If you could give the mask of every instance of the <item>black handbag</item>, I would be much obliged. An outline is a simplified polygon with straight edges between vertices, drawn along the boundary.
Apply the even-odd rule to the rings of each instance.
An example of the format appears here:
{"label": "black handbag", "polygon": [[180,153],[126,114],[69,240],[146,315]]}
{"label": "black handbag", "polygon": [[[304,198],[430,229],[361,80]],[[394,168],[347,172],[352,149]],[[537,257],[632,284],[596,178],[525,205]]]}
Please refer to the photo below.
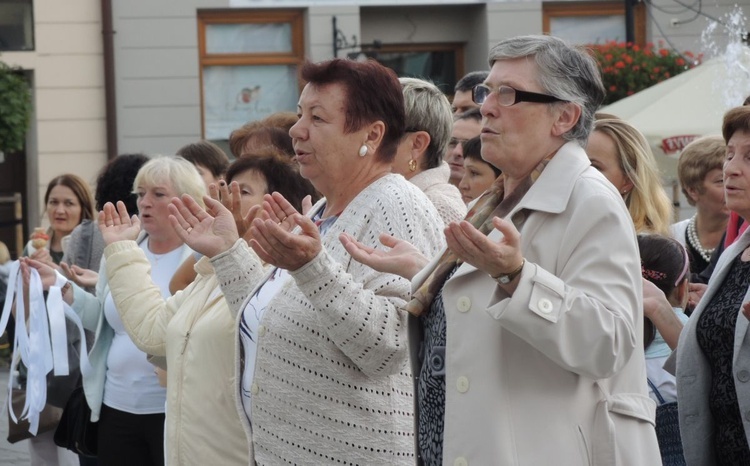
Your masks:
{"label": "black handbag", "polygon": [[649,385],[659,401],[656,411],[656,423],[655,428],[659,445],[663,466],[685,466],[686,462],[684,458],[679,426],[678,405],[676,401],[667,403],[651,380],[647,379]]}
{"label": "black handbag", "polygon": [[91,411],[85,398],[83,387],[78,386],[72,393],[64,409],[57,428],[54,434],[54,443],[60,447],[68,449],[78,454],[95,457],[97,455],[98,441],[98,424],[91,421]]}
{"label": "black handbag", "polygon": [[[53,430],[57,427],[62,414],[62,409],[54,406],[48,403],[40,413],[37,435],[49,431]],[[28,420],[20,420],[15,423],[8,412],[8,434],[7,439],[9,443],[13,443],[33,437],[29,430],[29,424]],[[23,409],[26,399],[26,389],[13,389],[11,394],[12,408],[17,417],[19,416]]]}

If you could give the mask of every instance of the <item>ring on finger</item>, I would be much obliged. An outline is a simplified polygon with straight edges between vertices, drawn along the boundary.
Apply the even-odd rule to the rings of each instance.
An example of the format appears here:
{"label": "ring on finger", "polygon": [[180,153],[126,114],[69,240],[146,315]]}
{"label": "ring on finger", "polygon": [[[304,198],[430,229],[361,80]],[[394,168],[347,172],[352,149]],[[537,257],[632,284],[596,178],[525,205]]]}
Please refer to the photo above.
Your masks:
{"label": "ring on finger", "polygon": [[188,235],[189,234],[190,234],[193,229],[191,226],[186,229]]}

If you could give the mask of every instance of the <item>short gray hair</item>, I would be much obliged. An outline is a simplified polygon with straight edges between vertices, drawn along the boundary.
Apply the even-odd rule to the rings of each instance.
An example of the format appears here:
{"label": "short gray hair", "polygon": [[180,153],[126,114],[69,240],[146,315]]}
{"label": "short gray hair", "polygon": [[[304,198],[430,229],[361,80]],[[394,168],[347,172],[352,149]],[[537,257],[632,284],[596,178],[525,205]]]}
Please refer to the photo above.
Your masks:
{"label": "short gray hair", "polygon": [[177,156],[160,156],[153,158],[141,167],[137,174],[133,184],[134,193],[140,185],[153,186],[163,183],[168,183],[175,192],[178,197],[184,194],[189,194],[198,203],[202,206],[204,206],[203,198],[206,194],[206,188],[205,183],[195,167],[192,163],[181,157]]}
{"label": "short gray hair", "polygon": [[533,56],[539,70],[538,83],[546,93],[575,104],[581,108],[581,116],[575,126],[562,136],[567,140],[577,140],[581,145],[585,145],[594,123],[594,114],[604,100],[605,92],[598,65],[592,56],[581,49],[571,46],[561,39],[551,36],[529,35],[506,39],[495,45],[489,53],[489,64],[491,68],[495,61],[521,58]]}
{"label": "short gray hair", "polygon": [[426,131],[430,136],[430,141],[426,154],[426,169],[438,167],[442,162],[444,153],[447,149],[452,132],[453,118],[450,104],[446,96],[433,83],[415,78],[399,78],[403,90],[406,118],[406,130]]}

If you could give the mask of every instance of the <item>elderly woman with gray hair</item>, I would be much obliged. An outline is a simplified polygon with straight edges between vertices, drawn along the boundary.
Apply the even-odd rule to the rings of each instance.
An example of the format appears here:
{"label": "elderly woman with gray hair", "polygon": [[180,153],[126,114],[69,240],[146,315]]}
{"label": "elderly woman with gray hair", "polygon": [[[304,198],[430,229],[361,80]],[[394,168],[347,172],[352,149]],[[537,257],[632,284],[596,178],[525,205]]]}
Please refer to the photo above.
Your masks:
{"label": "elderly woman with gray hair", "polygon": [[399,78],[403,92],[406,116],[406,131],[399,144],[393,164],[392,171],[401,175],[422,190],[438,211],[444,224],[462,219],[467,211],[459,190],[449,182],[450,168],[443,158],[450,140],[453,122],[450,103],[443,93],[432,83],[417,78]]}
{"label": "elderly woman with gray hair", "polygon": [[536,464],[660,465],[660,454],[654,429],[655,404],[647,395],[642,329],[642,282],[637,243],[632,221],[619,193],[590,163],[583,147],[593,126],[594,113],[605,95],[596,63],[588,54],[550,36],[525,36],[503,40],[490,51],[490,73],[485,82],[474,87],[473,96],[483,115],[482,157],[504,172],[491,188],[477,200],[464,221],[451,223],[445,230],[447,249],[430,263],[403,241],[394,241],[390,252],[369,248],[342,234],[340,238],[353,257],[381,270],[389,270],[411,279],[415,294],[406,309],[420,317],[423,339],[414,334],[411,346],[416,384],[418,453],[425,464]]}

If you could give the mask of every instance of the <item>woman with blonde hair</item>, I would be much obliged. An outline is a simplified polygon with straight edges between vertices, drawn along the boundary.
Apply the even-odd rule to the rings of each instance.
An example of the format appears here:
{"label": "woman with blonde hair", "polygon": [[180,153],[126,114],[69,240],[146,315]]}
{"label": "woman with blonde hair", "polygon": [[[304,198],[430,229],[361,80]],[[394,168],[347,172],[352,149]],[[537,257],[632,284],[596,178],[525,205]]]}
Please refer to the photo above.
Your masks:
{"label": "woman with blonde hair", "polygon": [[690,218],[671,225],[672,236],[687,248],[690,257],[691,273],[699,274],[709,265],[713,252],[721,243],[729,218],[729,211],[725,203],[723,166],[726,153],[726,144],[721,136],[707,136],[695,140],[686,146],[680,156],[678,166],[678,176],[682,190],[689,204],[696,208],[696,213]]}
{"label": "woman with blonde hair", "polygon": [[623,197],[638,233],[656,233],[669,236],[672,217],[672,209],[670,201],[662,185],[656,161],[646,139],[638,130],[626,121],[606,115],[598,115],[587,146],[586,151],[593,166],[599,170],[617,189]]}

